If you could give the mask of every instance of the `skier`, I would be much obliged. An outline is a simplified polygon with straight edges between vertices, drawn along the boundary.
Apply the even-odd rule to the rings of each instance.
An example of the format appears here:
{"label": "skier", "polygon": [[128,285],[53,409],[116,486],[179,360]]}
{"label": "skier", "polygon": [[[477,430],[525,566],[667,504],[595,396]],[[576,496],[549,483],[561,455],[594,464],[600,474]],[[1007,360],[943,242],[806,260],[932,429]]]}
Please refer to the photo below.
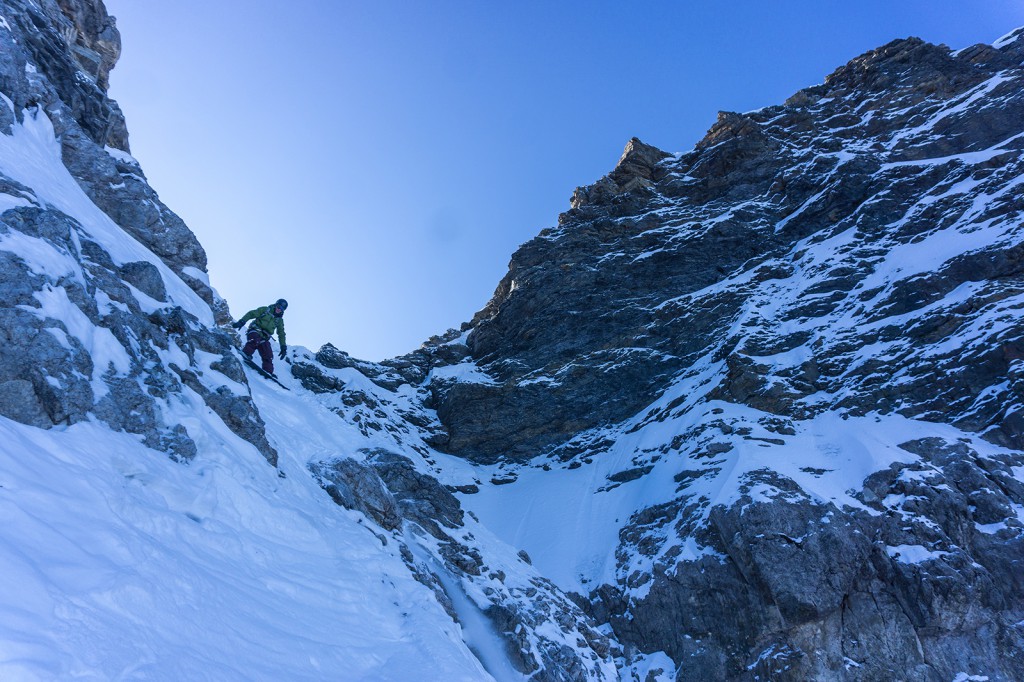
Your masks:
{"label": "skier", "polygon": [[274,377],[273,354],[270,342],[271,335],[276,331],[280,347],[279,357],[284,360],[286,353],[286,340],[283,318],[283,314],[288,305],[286,299],[278,299],[273,305],[260,307],[250,311],[232,325],[236,329],[240,329],[248,320],[252,320],[247,332],[247,342],[243,348],[243,353],[251,359],[254,351],[259,351],[263,370]]}

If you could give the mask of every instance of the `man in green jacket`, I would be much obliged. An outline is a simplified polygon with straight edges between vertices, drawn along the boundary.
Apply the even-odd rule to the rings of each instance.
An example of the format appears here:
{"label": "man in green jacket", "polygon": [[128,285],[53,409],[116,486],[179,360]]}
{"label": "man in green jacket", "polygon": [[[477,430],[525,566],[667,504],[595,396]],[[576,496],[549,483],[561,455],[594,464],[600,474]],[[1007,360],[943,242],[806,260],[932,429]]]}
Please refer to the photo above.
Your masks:
{"label": "man in green jacket", "polygon": [[274,374],[273,359],[273,354],[270,342],[271,336],[276,332],[280,346],[280,358],[285,358],[287,346],[283,318],[283,314],[288,305],[287,301],[279,298],[273,305],[260,307],[250,311],[232,325],[239,330],[247,321],[252,320],[247,332],[247,342],[243,348],[243,353],[251,359],[254,352],[258,350],[262,361],[262,369],[272,375]]}

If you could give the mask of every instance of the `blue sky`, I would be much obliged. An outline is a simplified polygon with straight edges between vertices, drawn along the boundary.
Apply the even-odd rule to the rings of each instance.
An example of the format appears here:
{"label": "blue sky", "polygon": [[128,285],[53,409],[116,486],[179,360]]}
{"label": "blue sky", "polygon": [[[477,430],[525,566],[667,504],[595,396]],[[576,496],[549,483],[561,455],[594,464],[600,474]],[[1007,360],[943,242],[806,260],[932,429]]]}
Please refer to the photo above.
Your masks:
{"label": "blue sky", "polygon": [[720,110],[745,111],[778,103],[867,50],[910,34],[955,48],[994,40],[1024,22],[1024,1],[1003,0],[706,2],[530,2],[289,0],[177,0],[173,3],[105,0],[122,33],[123,53],[111,77],[111,93],[127,116],[132,149],[161,198],[186,221],[208,251],[212,283],[230,302],[234,316],[283,296],[292,303],[286,316],[290,343],[315,348],[328,341],[360,358],[377,360],[414,350],[425,339],[471,318],[488,301],[516,247],[556,222],[576,186],[592,183],[611,170],[632,135],[670,152],[687,151],[703,136]]}

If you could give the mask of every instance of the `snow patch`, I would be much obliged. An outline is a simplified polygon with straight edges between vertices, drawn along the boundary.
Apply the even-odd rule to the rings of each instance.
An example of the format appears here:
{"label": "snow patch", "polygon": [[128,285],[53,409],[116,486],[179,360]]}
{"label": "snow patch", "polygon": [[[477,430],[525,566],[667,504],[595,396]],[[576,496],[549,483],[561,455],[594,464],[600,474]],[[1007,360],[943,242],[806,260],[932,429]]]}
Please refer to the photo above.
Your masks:
{"label": "snow patch", "polygon": [[106,145],[103,150],[109,155],[115,159],[132,165],[139,166],[139,162],[129,153]]}
{"label": "snow patch", "polygon": [[964,672],[960,672],[953,678],[952,682],[989,682],[990,678],[988,676],[980,675],[975,675]]}
{"label": "snow patch", "polygon": [[499,383],[496,381],[473,361],[469,360],[458,364],[435,368],[431,372],[429,377],[427,383],[432,379],[453,380],[462,383],[473,383],[496,386]]}
{"label": "snow patch", "polygon": [[[44,276],[55,282],[61,278],[70,275],[78,282],[84,283],[84,276],[80,264],[69,254],[57,248],[46,240],[28,235],[13,229],[5,233],[0,233],[0,250],[8,251],[22,259],[29,270],[35,274]],[[3,205],[3,198],[8,195],[0,195],[0,210]]]}
{"label": "snow patch", "polygon": [[192,266],[186,266],[181,269],[183,274],[204,284],[210,287],[210,282],[208,273],[202,271]]}
{"label": "snow patch", "polygon": [[1024,37],[1024,27],[1018,27],[998,39],[992,43],[993,47],[1000,49],[1009,45]]}
{"label": "snow patch", "polygon": [[117,339],[109,329],[96,326],[68,297],[66,288],[46,285],[42,290],[35,292],[34,296],[41,307],[19,306],[23,309],[34,314],[42,320],[58,320],[64,324],[68,334],[75,337],[92,358],[93,367],[92,386],[95,399],[98,400],[110,392],[101,378],[111,372],[121,375],[129,374],[131,367],[131,359]]}
{"label": "snow patch", "polygon": [[629,670],[632,675],[628,678],[623,677],[623,679],[639,680],[645,682],[673,682],[677,679],[675,662],[665,653],[660,651],[648,654],[638,653]]}
{"label": "snow patch", "polygon": [[895,559],[901,563],[908,564],[920,564],[926,562],[940,559],[944,556],[948,556],[951,553],[943,551],[929,550],[921,545],[901,545],[897,546],[887,546],[886,551],[889,557]]}

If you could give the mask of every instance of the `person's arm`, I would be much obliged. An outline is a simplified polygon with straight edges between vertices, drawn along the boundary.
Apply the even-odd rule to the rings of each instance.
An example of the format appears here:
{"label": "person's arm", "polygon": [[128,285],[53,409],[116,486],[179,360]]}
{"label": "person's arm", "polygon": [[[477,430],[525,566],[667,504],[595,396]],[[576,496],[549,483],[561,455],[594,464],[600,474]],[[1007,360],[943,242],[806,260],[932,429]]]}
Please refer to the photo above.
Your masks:
{"label": "person's arm", "polygon": [[258,308],[250,311],[232,325],[235,329],[241,328],[245,323],[247,321],[256,317],[259,309]]}
{"label": "person's arm", "polygon": [[276,321],[276,328],[278,339],[280,346],[280,352],[279,357],[284,359],[287,350],[285,328],[283,318],[278,317]]}

